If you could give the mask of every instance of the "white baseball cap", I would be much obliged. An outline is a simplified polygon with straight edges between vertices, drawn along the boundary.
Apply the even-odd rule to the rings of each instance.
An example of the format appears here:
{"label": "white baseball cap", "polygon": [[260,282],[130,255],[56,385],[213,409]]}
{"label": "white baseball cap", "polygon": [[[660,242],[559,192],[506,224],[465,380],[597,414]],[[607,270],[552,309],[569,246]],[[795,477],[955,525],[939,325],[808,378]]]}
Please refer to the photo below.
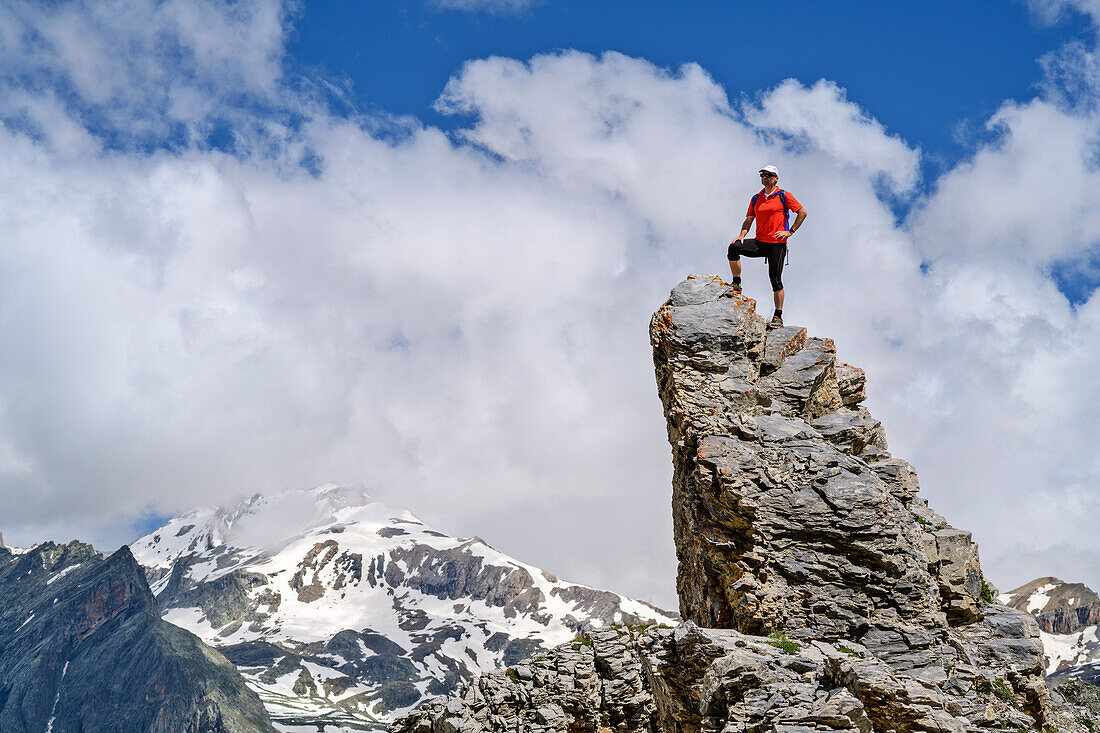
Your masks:
{"label": "white baseball cap", "polygon": [[768,172],[773,174],[778,177],[779,173],[778,168],[773,165],[766,165],[761,168],[759,172]]}

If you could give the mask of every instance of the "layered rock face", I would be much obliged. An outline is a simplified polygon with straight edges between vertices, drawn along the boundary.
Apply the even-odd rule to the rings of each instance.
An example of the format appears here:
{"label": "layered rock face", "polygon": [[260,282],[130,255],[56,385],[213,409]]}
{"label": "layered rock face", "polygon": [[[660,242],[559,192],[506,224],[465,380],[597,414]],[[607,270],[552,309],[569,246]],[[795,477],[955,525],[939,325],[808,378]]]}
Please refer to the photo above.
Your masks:
{"label": "layered rock face", "polygon": [[674,459],[673,519],[679,566],[677,585],[684,624],[675,629],[612,629],[558,648],[525,666],[479,678],[458,698],[426,705],[390,728],[398,733],[513,731],[642,731],[672,733],[936,731],[1035,730],[1042,726],[1082,732],[1089,712],[1050,695],[1043,681],[1039,629],[1031,616],[993,602],[994,591],[982,578],[977,548],[966,531],[953,528],[921,500],[913,467],[888,453],[884,428],[860,404],[866,391],[863,371],[838,361],[833,342],[791,327],[767,331],[751,300],[735,295],[716,277],[691,277],[676,287],[650,323],[655,366]]}
{"label": "layered rock face", "polygon": [[126,547],[105,559],[88,545],[75,542],[62,546],[47,542],[20,554],[0,547],[0,730],[9,733],[88,731],[132,731],[208,733],[275,733],[257,696],[248,689],[234,667],[222,656],[189,633],[161,620],[141,568]]}
{"label": "layered rock face", "polygon": [[893,639],[890,630],[943,627],[978,620],[982,586],[977,549],[966,532],[952,528],[917,497],[917,478],[911,466],[887,453],[884,429],[859,403],[864,397],[863,371],[837,361],[832,340],[807,337],[805,329],[789,327],[767,332],[750,299],[723,297],[726,288],[717,278],[685,280],[653,318],[652,331],[657,377],[674,454],[674,530],[680,563],[677,584],[683,616],[703,626],[735,628],[754,633],[806,629],[818,638]]}
{"label": "layered rock face", "polygon": [[717,279],[694,278],[679,285],[652,320],[652,333],[658,384],[667,419],[674,460],[674,529],[680,566],[677,581],[682,615],[701,625],[764,633],[776,630],[805,631],[818,638],[867,639],[887,654],[896,648],[896,631],[944,627],[978,620],[982,586],[977,549],[966,532],[954,529],[917,497],[917,478],[910,465],[888,454],[883,427],[863,408],[864,374],[837,360],[832,340],[807,337],[804,328],[767,330],[748,298],[725,297],[728,288]]}
{"label": "layered rock face", "polygon": [[[1038,726],[1024,710],[1026,696],[1012,692],[1003,682],[978,682],[965,694],[899,673],[858,643],[798,642],[785,638],[749,636],[733,630],[700,629],[690,621],[676,627],[615,628],[592,633],[510,669],[486,674],[469,685],[460,697],[432,701],[391,725],[390,733],[483,733],[487,732],[564,733],[812,733],[816,731],[859,732],[1034,730]],[[1057,730],[1081,731],[1088,707],[1052,707],[1045,724]]]}
{"label": "layered rock face", "polygon": [[973,718],[976,689],[999,681],[1027,698],[1029,713],[1041,720],[1046,702],[1038,629],[1031,617],[991,603],[993,591],[982,580],[977,549],[967,532],[953,528],[918,496],[917,476],[909,463],[889,455],[883,426],[859,405],[866,393],[863,372],[838,360],[831,339],[809,338],[802,328],[766,329],[751,300],[734,296],[718,278],[690,278],[676,287],[650,323],[657,380],[665,410],[674,462],[674,530],[679,561],[678,586],[682,616],[703,626],[733,628],[750,633],[782,632],[795,639],[859,643],[894,672],[930,684],[951,697],[961,720]]}

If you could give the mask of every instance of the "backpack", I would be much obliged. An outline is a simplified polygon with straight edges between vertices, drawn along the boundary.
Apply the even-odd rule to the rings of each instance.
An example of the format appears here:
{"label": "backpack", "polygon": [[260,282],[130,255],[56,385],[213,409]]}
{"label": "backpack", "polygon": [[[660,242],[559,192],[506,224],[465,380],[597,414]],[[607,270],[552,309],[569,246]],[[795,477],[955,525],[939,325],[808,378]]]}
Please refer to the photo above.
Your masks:
{"label": "backpack", "polygon": [[[784,217],[784,229],[789,231],[789,210],[786,198],[785,191],[782,189],[778,189],[778,194],[783,207]],[[755,213],[755,206],[760,194],[758,193],[753,195],[750,205]],[[786,249],[786,264],[789,264],[789,245]]]}
{"label": "backpack", "polygon": [[[784,189],[778,189],[778,194],[783,208],[784,216],[784,229],[789,229],[789,210]],[[760,194],[758,193],[753,195],[750,204],[755,213],[755,206]]]}

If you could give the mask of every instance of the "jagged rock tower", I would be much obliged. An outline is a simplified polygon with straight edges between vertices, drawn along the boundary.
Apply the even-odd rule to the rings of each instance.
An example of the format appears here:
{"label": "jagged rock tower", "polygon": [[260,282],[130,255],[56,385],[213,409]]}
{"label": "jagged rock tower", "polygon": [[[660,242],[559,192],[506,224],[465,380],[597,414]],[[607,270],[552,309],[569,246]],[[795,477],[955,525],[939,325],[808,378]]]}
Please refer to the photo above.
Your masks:
{"label": "jagged rock tower", "polygon": [[767,331],[751,300],[733,296],[718,278],[690,278],[673,290],[670,300],[656,312],[651,325],[657,379],[674,455],[674,530],[679,563],[677,586],[682,616],[704,627],[733,628],[758,635],[780,630],[816,638],[862,640],[880,657],[900,653],[906,636],[918,629],[939,629],[978,621],[983,585],[977,550],[968,532],[953,528],[917,496],[917,476],[909,464],[888,454],[884,429],[860,404],[865,395],[863,371],[837,361],[832,340],[808,337],[804,328],[790,327]]}
{"label": "jagged rock tower", "polygon": [[782,733],[1037,730],[1085,731],[1082,712],[1063,707],[1044,685],[1038,627],[1031,617],[993,601],[994,590],[983,581],[977,549],[969,533],[952,527],[921,500],[913,467],[888,453],[883,427],[859,404],[864,398],[864,372],[838,361],[832,340],[808,337],[801,327],[767,331],[753,301],[733,293],[718,277],[690,277],[678,285],[650,321],[654,360],[674,461],[673,519],[679,565],[677,586],[684,623],[679,628],[605,629],[502,673],[487,674],[470,685],[459,699],[431,703],[390,727],[397,733],[494,732]]}

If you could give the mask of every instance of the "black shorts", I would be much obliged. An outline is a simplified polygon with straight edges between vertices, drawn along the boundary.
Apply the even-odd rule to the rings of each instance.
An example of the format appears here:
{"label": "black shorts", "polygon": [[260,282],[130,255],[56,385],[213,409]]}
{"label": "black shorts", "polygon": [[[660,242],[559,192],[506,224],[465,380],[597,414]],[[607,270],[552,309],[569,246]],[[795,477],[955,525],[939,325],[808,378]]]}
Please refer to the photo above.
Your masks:
{"label": "black shorts", "polygon": [[787,251],[787,243],[776,243],[762,242],[755,239],[746,239],[741,242],[731,243],[728,250],[728,260],[737,262],[742,254],[747,257],[763,257],[767,260],[770,279],[773,291],[777,292],[784,289],[781,278]]}

